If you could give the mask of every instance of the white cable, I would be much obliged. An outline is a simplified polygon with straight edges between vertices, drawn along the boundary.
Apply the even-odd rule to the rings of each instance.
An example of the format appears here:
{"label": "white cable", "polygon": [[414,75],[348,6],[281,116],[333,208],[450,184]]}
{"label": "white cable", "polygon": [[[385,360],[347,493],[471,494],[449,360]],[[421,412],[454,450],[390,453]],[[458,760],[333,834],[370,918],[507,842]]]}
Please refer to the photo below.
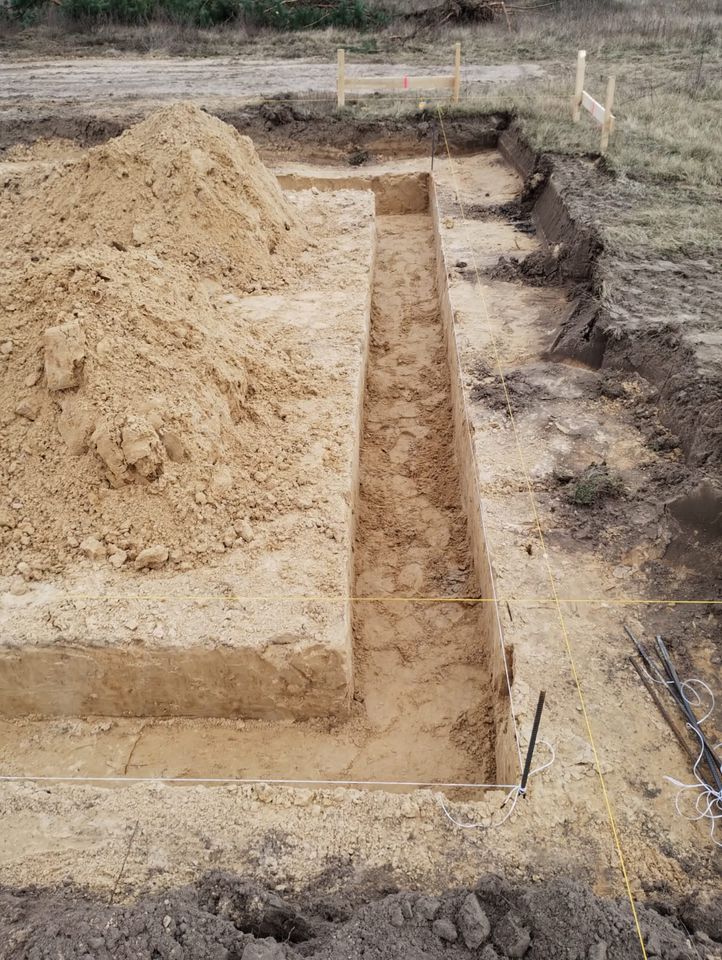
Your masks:
{"label": "white cable", "polygon": [[[689,821],[696,821],[706,819],[710,819],[710,838],[715,845],[722,848],[722,840],[718,840],[715,835],[717,828],[718,822],[722,820],[722,790],[718,790],[706,782],[699,773],[699,766],[705,754],[704,739],[699,731],[690,724],[686,724],[688,728],[694,732],[700,741],[700,751],[693,767],[695,782],[691,783],[685,783],[669,776],[663,778],[678,788],[675,798],[675,808],[679,816]],[[695,814],[684,813],[680,807],[680,801],[687,795],[689,791],[693,791],[697,794],[693,805]],[[714,748],[716,750],[722,747],[722,743],[717,743]],[[714,706],[714,697],[711,702]]]}
{"label": "white cable", "polygon": [[[509,819],[513,813],[519,798],[526,794],[526,788],[522,788],[520,783],[511,788],[500,808],[501,809],[512,799],[511,807],[501,819],[495,822],[491,819],[487,822],[463,822],[455,817],[449,812],[443,796],[439,795],[439,803],[445,816],[455,826],[461,829],[493,829],[499,827]],[[551,758],[545,763],[533,769],[529,774],[528,779],[551,766],[555,759],[555,751],[552,745],[546,740],[540,739],[536,742],[546,745],[551,754]]]}
{"label": "white cable", "polygon": [[[722,848],[722,841],[715,837],[718,823],[722,818],[722,790],[718,790],[705,781],[698,770],[705,754],[704,739],[698,728],[712,715],[715,705],[714,693],[709,685],[699,678],[690,678],[680,683],[679,687],[682,697],[690,707],[701,707],[704,701],[699,688],[705,693],[709,704],[707,711],[701,718],[697,719],[697,729],[689,721],[685,726],[696,735],[700,743],[700,751],[693,767],[695,782],[685,783],[670,776],[663,778],[678,788],[674,803],[677,814],[684,819],[693,822],[705,819],[710,819],[710,838],[715,845]],[[694,791],[696,795],[693,805],[694,814],[684,813],[680,806],[681,801],[689,795],[689,791]],[[642,669],[650,681],[667,687],[673,685],[673,681],[653,677],[643,664]],[[721,743],[715,745],[714,750],[722,748]]]}
{"label": "white cable", "polygon": [[[712,690],[707,683],[698,678],[691,678],[680,683],[680,691],[686,703],[692,707],[701,706],[703,702],[702,698],[692,685],[697,684],[705,691],[709,699],[710,705],[706,714],[697,720],[698,726],[707,720],[714,710],[715,700]],[[655,677],[650,674],[643,662],[641,668],[645,675],[651,682],[668,687],[673,685],[673,681]],[[690,688],[690,692],[695,696],[693,700],[687,695],[686,688]]]}

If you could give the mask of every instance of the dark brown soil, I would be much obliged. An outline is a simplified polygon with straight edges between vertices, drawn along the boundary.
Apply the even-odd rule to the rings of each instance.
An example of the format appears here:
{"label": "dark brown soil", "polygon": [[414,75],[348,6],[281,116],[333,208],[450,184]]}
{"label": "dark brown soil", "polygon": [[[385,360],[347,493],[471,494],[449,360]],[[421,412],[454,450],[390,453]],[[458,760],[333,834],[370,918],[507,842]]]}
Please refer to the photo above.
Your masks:
{"label": "dark brown soil", "polygon": [[527,177],[522,206],[541,229],[550,248],[547,268],[537,262],[515,265],[519,274],[537,278],[540,274],[585,283],[588,289],[557,335],[551,355],[572,358],[598,369],[639,373],[656,391],[655,402],[661,421],[679,437],[687,462],[722,483],[722,337],[717,308],[722,290],[722,271],[705,256],[690,250],[688,255],[652,253],[644,247],[614,245],[603,241],[604,229],[614,224],[617,214],[639,201],[639,186],[612,179],[598,162],[581,158],[537,156],[530,152],[515,124],[500,136],[501,149]]}
{"label": "dark brown soil", "polygon": [[[628,903],[598,898],[589,888],[573,880],[515,886],[494,875],[483,876],[474,889],[449,890],[435,896],[424,892],[389,892],[377,876],[374,891],[346,870],[326,890],[323,883],[288,899],[252,880],[219,872],[211,873],[189,886],[142,898],[128,905],[108,905],[75,888],[0,891],[0,951],[5,960],[248,960],[293,960],[304,957],[326,960],[363,957],[369,960],[433,960],[440,958],[481,958],[526,957],[531,960],[635,960],[642,954]],[[638,905],[638,911],[648,956],[668,960],[718,957],[715,937],[722,936],[718,914],[709,900],[699,898],[679,904]]]}
{"label": "dark brown soil", "polygon": [[[268,148],[276,162],[286,154],[290,159],[311,162],[346,162],[355,167],[362,156],[366,162],[400,153],[407,156],[430,155],[436,119],[433,111],[420,111],[414,107],[397,117],[361,120],[338,113],[322,102],[317,105],[291,102],[294,96],[288,94],[255,106],[247,106],[237,110],[208,110],[253,139],[260,152]],[[9,112],[0,117],[0,154],[15,144],[30,144],[39,139],[62,138],[74,140],[84,146],[92,146],[116,136],[144,116],[143,112],[124,112],[118,117],[84,114],[75,107],[58,105],[51,108],[36,107],[31,113],[23,111]],[[500,132],[510,123],[508,114],[491,113],[445,119],[445,129],[449,144],[456,154],[495,147]]]}

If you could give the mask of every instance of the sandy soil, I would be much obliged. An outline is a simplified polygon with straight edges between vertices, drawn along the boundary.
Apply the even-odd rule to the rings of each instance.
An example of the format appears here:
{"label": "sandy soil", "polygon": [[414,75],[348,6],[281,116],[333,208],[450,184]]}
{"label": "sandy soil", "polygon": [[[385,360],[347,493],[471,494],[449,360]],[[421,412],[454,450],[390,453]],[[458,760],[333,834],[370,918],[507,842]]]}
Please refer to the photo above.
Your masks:
{"label": "sandy soil", "polygon": [[[685,673],[711,668],[700,652],[710,648],[714,627],[711,609],[647,605],[662,582],[670,597],[682,599],[696,582],[688,570],[665,555],[673,527],[645,478],[669,468],[679,454],[650,448],[631,408],[604,391],[605,374],[574,364],[549,361],[545,353],[576,297],[574,288],[528,283],[518,276],[494,276],[499,259],[531,254],[539,247],[528,226],[503,213],[519,194],[521,181],[493,154],[470,158],[455,168],[464,207],[480,206],[464,224],[448,165],[437,166],[439,231],[449,294],[440,288],[442,318],[459,355],[458,385],[452,380],[452,403],[468,424],[498,586],[520,738],[525,743],[539,687],[549,693],[542,733],[556,748],[555,765],[532,781],[531,794],[499,829],[459,830],[443,815],[438,794],[420,790],[410,795],[237,786],[210,789],[143,784],[115,791],[91,786],[6,785],[3,790],[7,824],[0,856],[9,883],[56,883],[65,878],[125,897],[191,880],[208,866],[252,871],[282,890],[319,883],[331,863],[389,874],[404,886],[473,883],[487,868],[542,879],[571,873],[592,883],[597,893],[624,894],[598,774],[604,776],[635,896],[718,894],[720,862],[705,830],[674,814],[674,791],[663,776],[689,777],[688,766],[627,663],[629,646],[621,631],[625,621],[645,638],[659,630],[674,637],[675,653],[689,655]],[[76,770],[93,763],[107,730],[73,723],[65,729],[29,724],[6,725],[4,764],[46,760],[67,733],[73,735]],[[390,501],[391,483],[377,501],[367,557],[374,573],[396,589],[419,575],[414,558],[377,571],[375,545],[408,553],[406,531],[418,539],[435,524],[411,525],[403,504]],[[572,507],[565,486],[580,468],[603,460],[624,479],[624,496],[592,511]],[[200,752],[174,757],[160,739],[149,771],[167,754],[170,770],[219,757],[225,769],[237,762],[243,739],[199,725],[194,732]],[[375,661],[362,652],[358,676],[370,676],[401,664],[419,630],[442,625],[416,617],[405,625],[394,619],[387,634],[402,641]],[[394,397],[395,423],[381,449],[391,463],[408,461],[415,443],[439,443],[427,434],[403,432],[404,402],[423,404],[424,395]],[[389,358],[387,388],[408,357],[423,370],[434,350],[421,325],[405,349],[375,339],[376,359]],[[488,825],[498,820],[504,793],[493,790],[472,801],[453,797],[450,810],[458,818]],[[136,763],[133,743],[143,731],[122,728],[108,767]],[[597,770],[568,657],[572,650],[599,754]],[[513,392],[515,425],[499,400],[497,355]],[[622,947],[633,921],[625,906],[612,956],[634,956]],[[415,696],[400,688],[391,713],[404,724]],[[418,586],[425,590],[445,574],[431,555]],[[549,570],[559,587],[569,648],[549,591]],[[398,220],[382,221],[382,244],[398,241]],[[529,477],[546,540],[541,544],[525,477]],[[405,290],[401,278],[387,279],[382,293]],[[471,587],[446,571],[446,589]],[[432,461],[448,463],[446,446],[437,444]],[[418,246],[430,240],[429,228],[416,224]],[[407,494],[409,479],[398,472],[392,482]],[[400,270],[424,260],[419,248],[412,262],[400,256]],[[482,309],[474,262],[478,268],[488,311]],[[389,718],[387,702],[376,705],[380,724]],[[410,273],[410,286],[420,290],[424,274]],[[275,757],[277,741],[268,738],[266,760]],[[453,566],[464,572],[465,556],[457,552]],[[358,559],[363,576],[365,546],[359,542]],[[446,488],[430,474],[437,497]],[[468,651],[464,638],[452,658]],[[371,489],[381,478],[365,473]],[[448,731],[448,703],[441,721]],[[463,630],[473,633],[471,616]]]}
{"label": "sandy soil", "polygon": [[[350,720],[276,726],[247,722],[61,721],[50,723],[10,721],[3,724],[2,753],[9,767],[18,761],[60,775],[70,766],[80,774],[148,776],[213,776],[495,782],[493,718],[485,643],[478,607],[393,601],[354,604],[354,702]],[[449,384],[439,312],[431,219],[428,214],[379,217],[377,258],[373,296],[372,340],[364,418],[354,596],[374,597],[476,595],[453,451]],[[283,593],[277,582],[266,589]]]}
{"label": "sandy soil", "polygon": [[[84,103],[147,99],[151,91],[153,99],[198,99],[233,102],[283,93],[332,93],[336,84],[336,65],[314,63],[302,60],[240,60],[233,58],[208,58],[201,60],[117,57],[99,59],[6,61],[0,64],[0,109],[17,106],[21,100],[66,101]],[[490,84],[540,78],[545,74],[542,68],[534,63],[499,65],[467,65],[462,68],[462,81],[466,84]],[[350,76],[426,75],[429,69],[417,65],[356,63],[350,55],[347,70]],[[449,71],[452,65],[452,54],[450,50]]]}
{"label": "sandy soil", "polygon": [[[1,617],[13,639],[3,652],[0,680],[5,714],[308,717],[347,711],[350,694],[350,614],[348,607],[361,404],[370,309],[374,229],[370,196],[358,193],[320,194],[298,193],[292,206],[315,237],[280,282],[242,290],[230,275],[213,280],[202,266],[186,280],[186,294],[203,302],[185,314],[152,300],[148,289],[163,289],[161,251],[125,252],[110,244],[106,265],[90,271],[90,295],[78,268],[40,285],[52,302],[44,310],[33,296],[20,311],[31,284],[6,285],[3,302],[6,339],[2,436],[5,491],[0,538],[5,574]],[[121,416],[133,416],[157,400],[165,415],[189,426],[180,436],[188,452],[157,476],[140,477],[138,483],[108,482],[89,442],[71,451],[56,423],[58,408],[90,394],[89,411],[97,416],[97,397],[129,408]],[[202,392],[219,366],[229,379],[242,361],[251,367],[250,351],[226,339],[232,330],[261,337],[259,370],[297,365],[307,384],[306,391],[291,390],[284,378],[250,379],[250,393],[271,403],[273,418],[258,409],[226,423],[240,458],[194,452],[189,436],[208,438],[208,429],[228,409],[223,390],[199,408],[193,375],[208,361],[211,369],[199,378]],[[86,324],[85,361],[79,383],[53,395],[44,374],[25,386],[27,371],[37,369],[47,312],[63,304]],[[114,278],[118,262],[149,258],[147,284]],[[209,317],[225,343],[203,360],[202,320]],[[123,375],[122,354],[135,335],[138,341],[125,360],[137,371],[139,355],[156,377]],[[186,484],[186,509],[182,506],[183,474],[195,461],[200,471],[211,471],[205,482]],[[32,251],[16,249],[14,268],[35,271]],[[176,554],[171,529],[185,530],[186,552]],[[263,602],[278,596],[320,597],[322,602]],[[227,512],[234,499],[242,504],[237,533]],[[38,405],[29,418],[13,412],[22,400]],[[105,247],[92,229],[88,232],[101,262]],[[158,561],[146,566],[142,554],[154,545]],[[229,671],[244,676],[242,685],[222,681]],[[203,238],[200,221],[192,217],[194,239]],[[4,205],[4,225],[11,232],[12,217]],[[124,322],[128,324],[117,348],[112,345]],[[103,148],[91,158],[102,169]],[[25,174],[18,163],[14,174],[22,184]],[[252,166],[245,164],[242,176],[248,184]],[[139,316],[149,324],[138,337]],[[264,175],[285,204],[270,173]],[[49,230],[46,262],[53,252]],[[76,176],[77,164],[62,170]],[[179,285],[165,284],[180,297]],[[180,197],[168,206],[181,210]],[[64,490],[61,510],[55,495]]]}

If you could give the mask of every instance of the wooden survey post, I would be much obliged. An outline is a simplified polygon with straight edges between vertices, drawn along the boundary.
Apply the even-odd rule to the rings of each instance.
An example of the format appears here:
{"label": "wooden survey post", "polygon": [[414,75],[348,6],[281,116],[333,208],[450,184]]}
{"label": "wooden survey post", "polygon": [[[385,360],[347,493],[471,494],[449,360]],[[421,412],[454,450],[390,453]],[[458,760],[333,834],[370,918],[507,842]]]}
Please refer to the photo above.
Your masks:
{"label": "wooden survey post", "polygon": [[345,52],[344,48],[338,48],[337,53],[337,107],[341,108],[345,106]]}
{"label": "wooden survey post", "polygon": [[347,91],[362,90],[397,90],[408,91],[437,89],[448,90],[451,101],[458,104],[460,97],[461,73],[461,43],[455,43],[454,72],[449,75],[397,76],[393,77],[381,76],[345,76],[345,48],[337,48],[337,108],[345,107],[345,96]]}
{"label": "wooden survey post", "polygon": [[574,122],[579,122],[581,117],[582,101],[584,86],[586,59],[586,51],[578,50],[576,77],[575,92],[573,102],[573,118]]}
{"label": "wooden survey post", "polygon": [[578,50],[575,91],[572,103],[572,116],[574,122],[579,122],[582,110],[587,111],[595,122],[601,126],[600,152],[604,154],[608,150],[610,135],[614,129],[615,119],[612,111],[615,91],[615,77],[611,75],[608,79],[606,94],[604,105],[594,99],[584,87],[586,60],[586,51]]}
{"label": "wooden survey post", "polygon": [[615,76],[609,76],[608,81],[604,109],[604,118],[602,122],[601,144],[600,148],[603,155],[608,149],[610,135],[613,129],[614,119],[612,111],[615,89]]}
{"label": "wooden survey post", "polygon": [[461,45],[458,41],[455,45],[455,56],[454,75],[452,91],[452,100],[455,104],[459,102],[461,78]]}

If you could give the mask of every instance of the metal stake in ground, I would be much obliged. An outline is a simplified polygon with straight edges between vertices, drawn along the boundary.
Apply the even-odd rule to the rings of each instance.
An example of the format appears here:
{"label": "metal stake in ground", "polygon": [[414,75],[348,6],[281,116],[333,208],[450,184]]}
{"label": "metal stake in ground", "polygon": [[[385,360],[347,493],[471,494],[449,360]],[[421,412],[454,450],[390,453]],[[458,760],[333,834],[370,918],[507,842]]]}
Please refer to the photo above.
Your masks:
{"label": "metal stake in ground", "polygon": [[532,729],[520,786],[520,792],[522,796],[526,796],[526,786],[531,768],[531,764],[536,742],[542,713],[545,700],[545,691],[541,691],[538,700]]}

